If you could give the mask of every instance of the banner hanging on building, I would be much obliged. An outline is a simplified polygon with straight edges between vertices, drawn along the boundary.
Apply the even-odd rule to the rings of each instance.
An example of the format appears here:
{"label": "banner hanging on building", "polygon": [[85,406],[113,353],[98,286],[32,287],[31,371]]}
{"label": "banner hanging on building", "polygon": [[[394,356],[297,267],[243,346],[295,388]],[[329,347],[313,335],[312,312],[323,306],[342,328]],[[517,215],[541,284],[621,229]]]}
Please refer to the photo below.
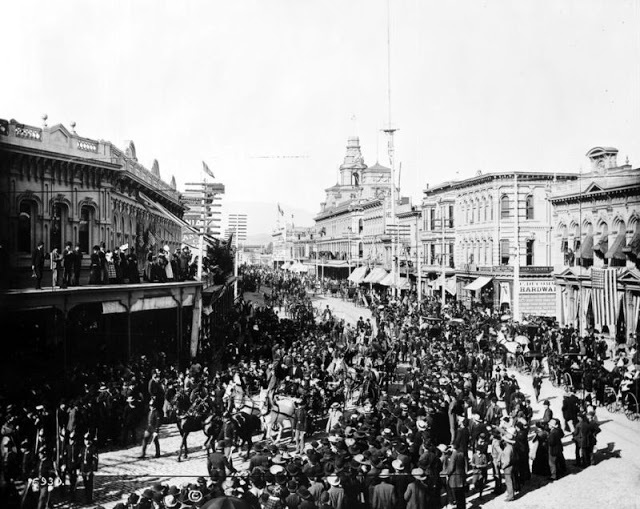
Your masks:
{"label": "banner hanging on building", "polygon": [[593,268],[592,266],[591,271],[595,321],[596,325],[607,326],[615,326],[616,322],[618,308],[617,289],[617,269]]}
{"label": "banner hanging on building", "polygon": [[511,306],[510,283],[508,282],[501,282],[500,285],[500,304],[508,304]]}

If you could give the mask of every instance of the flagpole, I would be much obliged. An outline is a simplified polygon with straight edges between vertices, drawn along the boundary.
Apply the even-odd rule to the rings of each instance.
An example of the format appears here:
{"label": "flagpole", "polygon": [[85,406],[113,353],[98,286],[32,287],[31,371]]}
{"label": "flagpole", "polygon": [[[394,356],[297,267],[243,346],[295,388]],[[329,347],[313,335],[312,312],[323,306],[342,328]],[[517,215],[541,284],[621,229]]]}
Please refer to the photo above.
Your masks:
{"label": "flagpole", "polygon": [[197,277],[198,281],[202,281],[202,272],[204,256],[203,255],[204,246],[205,224],[206,216],[205,212],[206,206],[206,177],[203,177],[202,193],[201,212],[201,231],[199,237],[199,261],[198,266]]}

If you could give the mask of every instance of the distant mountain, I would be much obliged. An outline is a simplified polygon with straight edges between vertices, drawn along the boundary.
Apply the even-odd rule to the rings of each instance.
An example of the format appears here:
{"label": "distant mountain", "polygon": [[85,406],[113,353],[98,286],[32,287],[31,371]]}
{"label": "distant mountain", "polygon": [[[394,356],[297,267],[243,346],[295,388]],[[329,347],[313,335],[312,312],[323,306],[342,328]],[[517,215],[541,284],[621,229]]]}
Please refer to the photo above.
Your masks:
{"label": "distant mountain", "polygon": [[307,210],[288,207],[286,203],[280,204],[285,214],[284,216],[278,216],[278,203],[258,202],[223,202],[222,209],[224,218],[229,214],[247,214],[247,242],[251,244],[266,244],[271,241],[271,234],[277,224],[278,219],[282,222],[286,219],[287,225],[292,223],[296,226],[314,226],[313,218],[315,214]]}

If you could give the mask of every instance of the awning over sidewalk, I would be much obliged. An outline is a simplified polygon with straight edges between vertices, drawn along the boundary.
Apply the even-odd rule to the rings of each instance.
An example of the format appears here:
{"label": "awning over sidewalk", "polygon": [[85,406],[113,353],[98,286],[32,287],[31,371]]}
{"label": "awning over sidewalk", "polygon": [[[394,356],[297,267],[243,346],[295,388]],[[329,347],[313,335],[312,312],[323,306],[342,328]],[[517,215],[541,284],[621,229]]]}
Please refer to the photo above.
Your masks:
{"label": "awning over sidewalk", "polygon": [[578,258],[593,260],[593,252],[594,248],[593,241],[593,234],[587,234],[579,250],[579,253],[576,254]]}
{"label": "awning over sidewalk", "polygon": [[365,278],[363,281],[365,283],[379,284],[388,274],[386,270],[382,268],[378,267],[372,270]]}
{"label": "awning over sidewalk", "polygon": [[625,232],[623,232],[617,236],[611,246],[606,253],[605,257],[609,259],[613,258],[619,260],[626,260],[626,257],[623,251],[626,245],[626,239]]}
{"label": "awning over sidewalk", "polygon": [[627,254],[632,254],[636,256],[636,257],[640,257],[640,231],[636,231],[633,236],[628,245],[623,248],[623,252]]}
{"label": "awning over sidewalk", "polygon": [[410,283],[408,279],[403,277],[397,276],[395,286],[393,280],[393,276],[390,272],[381,280],[379,284],[386,286],[394,287],[400,290],[407,290],[411,287]]}
{"label": "awning over sidewalk", "polygon": [[[445,290],[452,295],[456,295],[457,291],[457,287],[456,282],[457,280],[455,275],[451,277],[445,279]],[[442,284],[442,277],[438,278],[429,284],[433,287],[431,288],[437,289],[441,288]]]}
{"label": "awning over sidewalk", "polygon": [[358,267],[349,275],[348,280],[354,283],[358,284],[362,282],[365,278],[367,270],[367,266],[360,266],[362,267]]}
{"label": "awning over sidewalk", "polygon": [[464,287],[465,291],[466,290],[476,291],[479,290],[485,286],[490,282],[491,282],[493,278],[491,277],[481,276],[477,278],[472,282]]}

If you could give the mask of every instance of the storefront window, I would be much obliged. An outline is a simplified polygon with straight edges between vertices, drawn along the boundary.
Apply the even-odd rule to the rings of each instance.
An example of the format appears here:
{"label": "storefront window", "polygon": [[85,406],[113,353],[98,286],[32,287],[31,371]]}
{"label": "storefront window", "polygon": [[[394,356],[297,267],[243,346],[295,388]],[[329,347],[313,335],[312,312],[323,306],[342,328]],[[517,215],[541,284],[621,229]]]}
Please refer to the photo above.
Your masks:
{"label": "storefront window", "polygon": [[81,209],[78,233],[78,242],[83,253],[90,253],[91,237],[91,232],[93,224],[93,208],[84,205]]}

